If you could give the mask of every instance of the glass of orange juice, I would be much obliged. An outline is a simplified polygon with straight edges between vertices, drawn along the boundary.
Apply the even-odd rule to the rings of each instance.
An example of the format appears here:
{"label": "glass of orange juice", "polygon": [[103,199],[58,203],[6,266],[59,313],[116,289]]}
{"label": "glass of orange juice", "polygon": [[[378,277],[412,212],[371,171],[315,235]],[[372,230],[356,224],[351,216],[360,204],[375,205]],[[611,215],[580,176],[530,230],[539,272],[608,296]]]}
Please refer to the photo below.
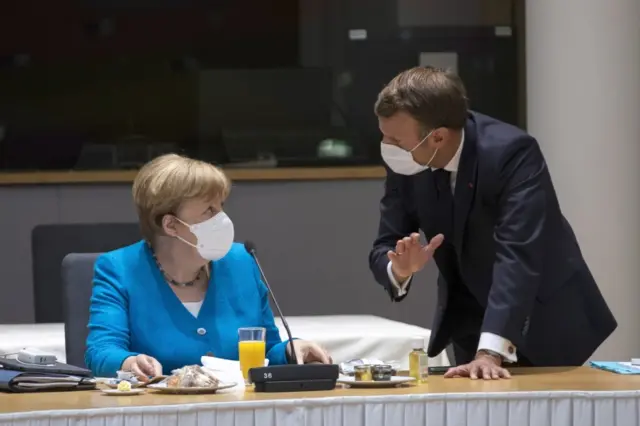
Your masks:
{"label": "glass of orange juice", "polygon": [[238,328],[239,342],[239,356],[240,366],[246,383],[250,383],[249,374],[249,370],[252,368],[264,367],[266,352],[265,338],[266,336],[266,329],[261,327]]}

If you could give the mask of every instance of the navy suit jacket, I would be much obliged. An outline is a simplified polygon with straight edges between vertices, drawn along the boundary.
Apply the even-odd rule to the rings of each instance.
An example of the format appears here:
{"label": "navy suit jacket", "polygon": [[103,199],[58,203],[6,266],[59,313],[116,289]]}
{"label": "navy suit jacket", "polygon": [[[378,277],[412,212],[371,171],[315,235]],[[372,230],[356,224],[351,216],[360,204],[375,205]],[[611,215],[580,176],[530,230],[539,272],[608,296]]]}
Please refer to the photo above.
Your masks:
{"label": "navy suit jacket", "polygon": [[[471,111],[465,128],[465,138],[454,191],[454,237],[449,250],[438,249],[433,257],[440,272],[438,280],[438,301],[429,348],[429,356],[436,356],[450,342],[456,327],[466,320],[464,310],[448,310],[454,289],[464,284],[484,311],[484,318],[477,319],[479,331],[493,333],[511,341],[522,355],[537,366],[582,365],[618,325],[602,296],[584,260],[572,229],[562,214],[545,160],[536,140],[518,128]],[[433,199],[434,188],[431,169],[409,177],[387,170],[378,236],[369,257],[370,267],[376,279],[396,301],[400,300],[387,275],[387,251],[394,248],[397,240],[419,230],[429,239],[438,234],[429,200]]]}

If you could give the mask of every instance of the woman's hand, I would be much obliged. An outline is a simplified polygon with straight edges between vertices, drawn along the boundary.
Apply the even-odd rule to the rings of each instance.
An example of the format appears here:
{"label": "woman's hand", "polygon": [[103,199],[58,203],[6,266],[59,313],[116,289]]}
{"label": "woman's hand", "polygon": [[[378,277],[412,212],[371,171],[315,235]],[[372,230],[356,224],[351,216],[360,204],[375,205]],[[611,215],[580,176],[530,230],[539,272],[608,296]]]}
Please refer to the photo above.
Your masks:
{"label": "woman's hand", "polygon": [[[298,364],[313,363],[332,364],[332,359],[326,351],[316,343],[305,340],[295,340],[293,344],[295,351],[295,353]],[[287,354],[291,358],[291,341],[287,345]]]}
{"label": "woman's hand", "polygon": [[162,375],[162,366],[156,359],[147,355],[141,354],[140,355],[128,357],[123,363],[121,369],[124,371],[132,372],[140,380],[144,382],[150,381],[148,379]]}

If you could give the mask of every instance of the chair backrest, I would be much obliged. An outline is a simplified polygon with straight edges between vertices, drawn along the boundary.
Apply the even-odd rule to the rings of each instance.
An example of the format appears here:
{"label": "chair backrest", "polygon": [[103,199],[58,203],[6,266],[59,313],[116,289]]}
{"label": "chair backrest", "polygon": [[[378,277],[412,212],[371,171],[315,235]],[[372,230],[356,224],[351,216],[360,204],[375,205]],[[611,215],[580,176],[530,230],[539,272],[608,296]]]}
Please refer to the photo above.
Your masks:
{"label": "chair backrest", "polygon": [[32,262],[35,311],[36,323],[58,323],[63,322],[61,271],[62,260],[68,253],[98,253],[110,251],[133,243],[141,239],[139,225],[135,223],[96,223],[94,224],[62,224],[40,225],[35,227],[32,232]]}
{"label": "chair backrest", "polygon": [[94,265],[99,253],[72,253],[65,256],[62,263],[63,308],[64,318],[66,361],[70,365],[85,367],[84,357],[88,332],[87,328],[89,317],[90,300],[92,292],[92,285]]}

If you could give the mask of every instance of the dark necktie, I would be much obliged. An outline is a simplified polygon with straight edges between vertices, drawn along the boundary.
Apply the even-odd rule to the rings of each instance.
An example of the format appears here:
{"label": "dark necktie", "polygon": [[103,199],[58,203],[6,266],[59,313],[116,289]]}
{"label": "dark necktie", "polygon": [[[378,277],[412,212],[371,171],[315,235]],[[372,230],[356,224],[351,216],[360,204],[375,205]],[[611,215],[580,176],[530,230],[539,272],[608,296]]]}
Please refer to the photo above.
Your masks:
{"label": "dark necktie", "polygon": [[445,241],[452,242],[453,240],[453,227],[454,205],[454,199],[452,191],[451,177],[450,172],[443,169],[439,169],[434,171],[433,172],[434,182],[436,187],[437,199],[436,207],[437,217],[436,229],[438,233],[442,233],[445,237]]}

